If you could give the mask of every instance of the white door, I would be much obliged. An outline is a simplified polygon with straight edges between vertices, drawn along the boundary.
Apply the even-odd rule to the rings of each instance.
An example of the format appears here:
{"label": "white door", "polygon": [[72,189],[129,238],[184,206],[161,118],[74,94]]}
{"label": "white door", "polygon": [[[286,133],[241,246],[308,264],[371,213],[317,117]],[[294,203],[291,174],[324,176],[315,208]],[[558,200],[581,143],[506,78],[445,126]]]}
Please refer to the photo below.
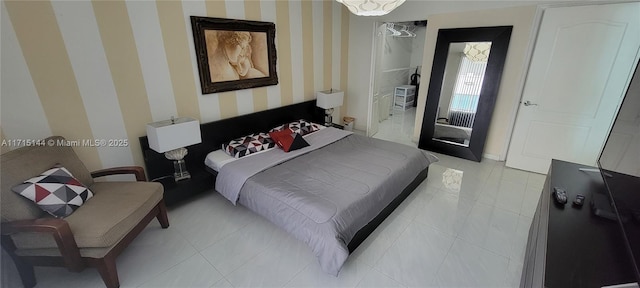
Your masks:
{"label": "white door", "polygon": [[379,117],[378,121],[381,122],[389,118],[390,112],[391,95],[387,94],[386,94],[379,98]]}
{"label": "white door", "polygon": [[380,108],[380,99],[378,99],[377,94],[374,99],[373,106],[374,115],[372,115],[372,123],[371,128],[372,126],[372,132],[374,131],[376,132],[370,135],[372,136],[378,132],[379,124],[379,112],[378,112]]}
{"label": "white door", "polygon": [[619,105],[628,85],[637,60],[640,43],[640,3],[631,3],[552,8],[545,10],[530,65],[507,157],[506,166],[546,174],[552,158],[589,165],[595,165]]}

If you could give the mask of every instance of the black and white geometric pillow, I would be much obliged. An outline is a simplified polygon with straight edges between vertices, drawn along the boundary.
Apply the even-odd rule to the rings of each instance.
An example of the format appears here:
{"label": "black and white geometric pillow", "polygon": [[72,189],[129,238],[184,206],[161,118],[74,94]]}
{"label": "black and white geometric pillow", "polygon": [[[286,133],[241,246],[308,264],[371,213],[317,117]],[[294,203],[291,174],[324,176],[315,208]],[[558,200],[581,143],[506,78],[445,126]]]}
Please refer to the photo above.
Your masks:
{"label": "black and white geometric pillow", "polygon": [[295,133],[297,133],[303,136],[307,134],[315,132],[323,128],[322,126],[302,119],[295,121],[273,128],[270,132],[275,132],[284,130],[289,129]]}
{"label": "black and white geometric pillow", "polygon": [[61,218],[67,217],[93,196],[92,192],[75,178],[66,168],[59,166],[55,166],[40,175],[27,180],[21,184],[11,187],[13,191],[30,200],[37,204],[41,209],[55,217]]}
{"label": "black and white geometric pillow", "polygon": [[265,133],[256,133],[235,139],[227,143],[222,144],[222,149],[228,154],[236,158],[240,158],[251,154],[269,149],[274,148],[276,145],[272,138],[267,134]]}
{"label": "black and white geometric pillow", "polygon": [[326,126],[319,124],[311,122],[307,122],[310,123],[311,129],[310,127],[311,132],[309,133],[313,132],[326,128]]}

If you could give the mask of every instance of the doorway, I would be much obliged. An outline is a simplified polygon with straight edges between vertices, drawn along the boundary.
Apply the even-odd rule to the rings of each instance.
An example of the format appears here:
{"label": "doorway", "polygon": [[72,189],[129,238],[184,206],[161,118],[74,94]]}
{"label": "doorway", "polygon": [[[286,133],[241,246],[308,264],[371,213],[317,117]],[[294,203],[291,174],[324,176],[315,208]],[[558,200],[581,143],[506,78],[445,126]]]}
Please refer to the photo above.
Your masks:
{"label": "doorway", "polygon": [[425,41],[426,27],[426,21],[411,21],[407,22],[392,22],[376,23],[372,62],[371,88],[373,92],[370,99],[370,107],[367,131],[367,136],[384,139],[409,145],[418,146],[411,140],[414,130],[417,99],[416,98],[419,87],[421,67]]}

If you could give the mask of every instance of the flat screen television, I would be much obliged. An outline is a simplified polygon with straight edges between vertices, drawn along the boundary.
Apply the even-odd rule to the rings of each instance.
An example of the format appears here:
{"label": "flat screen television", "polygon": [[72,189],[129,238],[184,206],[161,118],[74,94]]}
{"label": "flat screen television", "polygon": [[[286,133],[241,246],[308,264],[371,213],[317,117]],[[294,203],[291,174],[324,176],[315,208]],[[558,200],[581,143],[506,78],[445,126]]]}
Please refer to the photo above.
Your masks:
{"label": "flat screen television", "polygon": [[610,133],[598,160],[598,165],[616,217],[623,233],[629,254],[634,267],[637,280],[640,284],[640,73],[638,69],[638,65],[611,129]]}

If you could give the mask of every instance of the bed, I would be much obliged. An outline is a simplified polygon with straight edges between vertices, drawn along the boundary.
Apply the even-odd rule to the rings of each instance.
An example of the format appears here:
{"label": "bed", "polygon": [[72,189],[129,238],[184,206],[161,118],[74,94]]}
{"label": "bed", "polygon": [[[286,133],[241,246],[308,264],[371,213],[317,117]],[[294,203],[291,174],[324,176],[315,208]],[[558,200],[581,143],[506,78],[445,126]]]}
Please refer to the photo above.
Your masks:
{"label": "bed", "polygon": [[200,163],[208,162],[203,168],[215,176],[215,189],[233,203],[244,206],[274,223],[309,245],[326,273],[337,275],[350,253],[426,178],[429,164],[438,160],[433,155],[409,146],[366,137],[333,128],[327,128],[304,136],[310,146],[286,154],[278,148],[237,159],[227,159],[216,150],[224,142],[251,133],[268,131],[275,126],[299,119],[306,119],[318,123],[322,121],[323,112],[315,107],[315,101],[306,102],[202,125],[203,143],[189,151],[192,156],[200,157]]}
{"label": "bed", "polygon": [[435,123],[434,135],[433,138],[438,139],[464,144],[468,145],[471,137],[472,128],[458,126],[440,123]]}

